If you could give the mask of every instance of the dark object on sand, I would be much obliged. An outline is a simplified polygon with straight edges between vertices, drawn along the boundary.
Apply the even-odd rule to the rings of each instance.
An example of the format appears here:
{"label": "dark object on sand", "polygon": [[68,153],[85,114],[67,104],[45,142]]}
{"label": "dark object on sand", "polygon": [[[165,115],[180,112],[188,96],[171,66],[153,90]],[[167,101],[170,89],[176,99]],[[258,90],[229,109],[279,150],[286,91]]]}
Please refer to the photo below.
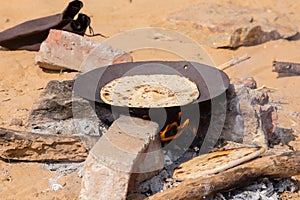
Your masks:
{"label": "dark object on sand", "polygon": [[300,63],[296,63],[286,62],[273,61],[273,67],[272,71],[275,72],[282,73],[293,74],[300,75]]}
{"label": "dark object on sand", "polygon": [[21,24],[15,26],[4,31],[0,32],[0,44],[1,46],[11,50],[25,50],[38,51],[42,42],[47,38],[50,29],[56,29],[63,30],[75,33],[80,35],[84,35],[86,30],[90,25],[90,19],[87,15],[83,14],[78,15],[77,19],[74,18],[83,6],[82,2],[78,0],[73,0],[75,1],[70,2],[67,7],[62,13],[49,16],[28,21]]}

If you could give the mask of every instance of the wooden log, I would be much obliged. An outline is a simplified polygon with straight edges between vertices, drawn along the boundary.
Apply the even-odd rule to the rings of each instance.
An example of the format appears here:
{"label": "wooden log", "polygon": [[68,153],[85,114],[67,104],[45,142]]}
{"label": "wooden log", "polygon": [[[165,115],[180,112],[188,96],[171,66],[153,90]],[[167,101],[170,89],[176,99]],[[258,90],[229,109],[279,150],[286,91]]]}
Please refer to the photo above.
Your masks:
{"label": "wooden log", "polygon": [[84,161],[88,154],[88,152],[83,143],[80,137],[76,136],[56,135],[48,135],[39,134],[28,132],[24,132],[0,128],[0,156],[2,159],[18,161],[56,162],[65,162],[69,161],[76,162]]}
{"label": "wooden log", "polygon": [[283,73],[295,74],[300,75],[300,63],[285,62],[273,61],[273,67],[272,71],[274,72]]}
{"label": "wooden log", "polygon": [[155,194],[148,198],[150,200],[163,200],[167,199],[178,200],[184,199],[185,200],[198,200],[204,198],[209,195],[222,191],[230,189],[237,187],[245,186],[253,181],[263,177],[276,177],[280,178],[289,177],[295,175],[300,174],[300,151],[293,152],[286,152],[278,153],[271,155],[265,156],[216,174],[208,176],[204,176],[194,179],[190,179],[185,181],[181,183],[177,186],[164,191],[160,193]]}

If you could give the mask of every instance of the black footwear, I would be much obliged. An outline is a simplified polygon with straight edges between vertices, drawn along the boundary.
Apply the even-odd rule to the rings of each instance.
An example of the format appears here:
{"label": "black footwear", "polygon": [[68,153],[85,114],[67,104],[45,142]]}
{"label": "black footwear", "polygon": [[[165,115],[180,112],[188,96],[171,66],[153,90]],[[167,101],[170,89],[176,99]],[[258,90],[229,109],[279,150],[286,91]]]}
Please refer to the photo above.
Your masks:
{"label": "black footwear", "polygon": [[[62,13],[32,20],[23,23],[15,26],[4,31],[0,32],[0,46],[4,47],[11,50],[25,50],[38,51],[42,42],[47,38],[50,29],[56,29],[63,30],[64,28],[68,31],[82,35],[83,35],[86,29],[90,23],[90,19],[88,16],[81,14],[78,16],[77,20],[73,20],[73,19],[83,6],[82,2],[78,0],[73,0],[75,1],[70,2],[67,7]],[[67,28],[69,23],[70,25],[71,29]],[[75,29],[71,28],[75,26]]]}

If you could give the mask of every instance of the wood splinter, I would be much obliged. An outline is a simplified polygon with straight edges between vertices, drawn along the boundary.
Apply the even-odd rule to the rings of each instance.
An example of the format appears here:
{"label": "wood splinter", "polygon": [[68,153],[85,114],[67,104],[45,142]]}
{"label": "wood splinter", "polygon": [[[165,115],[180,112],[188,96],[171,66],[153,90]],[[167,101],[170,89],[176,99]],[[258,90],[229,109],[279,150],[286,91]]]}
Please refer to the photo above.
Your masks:
{"label": "wood splinter", "polygon": [[244,54],[244,55],[234,58],[225,63],[222,64],[218,66],[218,69],[223,70],[225,70],[235,65],[248,59],[251,58],[249,54]]}
{"label": "wood splinter", "polygon": [[257,91],[261,91],[266,90],[272,92],[276,91],[277,90],[279,89],[271,87],[264,85],[261,86],[255,89]]}

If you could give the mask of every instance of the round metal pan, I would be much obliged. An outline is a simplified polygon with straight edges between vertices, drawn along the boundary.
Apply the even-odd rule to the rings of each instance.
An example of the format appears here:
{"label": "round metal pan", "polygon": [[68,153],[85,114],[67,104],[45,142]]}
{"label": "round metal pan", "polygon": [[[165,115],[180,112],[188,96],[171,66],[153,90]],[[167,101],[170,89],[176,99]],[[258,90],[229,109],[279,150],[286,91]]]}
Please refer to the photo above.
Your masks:
{"label": "round metal pan", "polygon": [[136,62],[116,64],[95,69],[80,75],[76,78],[74,86],[74,94],[82,97],[88,100],[100,103],[104,103],[100,97],[101,88],[109,82],[115,79],[126,76],[139,75],[163,74],[166,75],[180,75],[185,77],[196,83],[197,86],[200,92],[200,96],[191,104],[194,104],[209,100],[220,95],[225,92],[229,85],[229,78],[224,72],[212,67],[200,63],[183,61],[148,61],[146,62]]}

